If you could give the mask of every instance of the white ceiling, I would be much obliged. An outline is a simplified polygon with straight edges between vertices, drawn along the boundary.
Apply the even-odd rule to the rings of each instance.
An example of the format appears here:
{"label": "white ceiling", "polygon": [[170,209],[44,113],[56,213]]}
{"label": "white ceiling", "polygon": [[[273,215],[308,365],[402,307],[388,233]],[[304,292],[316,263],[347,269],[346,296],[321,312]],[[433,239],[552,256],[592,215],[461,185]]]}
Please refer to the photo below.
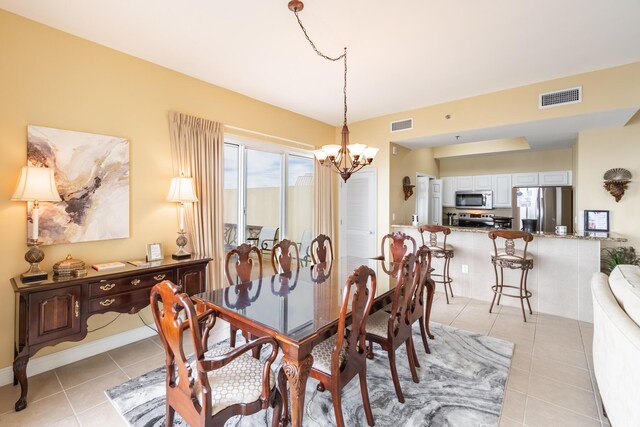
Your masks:
{"label": "white ceiling", "polygon": [[[640,0],[538,0],[534,1],[488,0],[427,1],[423,0],[307,0],[301,17],[316,45],[328,55],[340,54],[343,46],[349,47],[349,118],[350,122],[584,72],[640,61]],[[341,124],[342,104],[342,69],[340,63],[331,63],[320,58],[311,50],[287,6],[288,0],[193,0],[187,1],[165,0],[0,0],[0,8],[203,80],[333,125]]]}

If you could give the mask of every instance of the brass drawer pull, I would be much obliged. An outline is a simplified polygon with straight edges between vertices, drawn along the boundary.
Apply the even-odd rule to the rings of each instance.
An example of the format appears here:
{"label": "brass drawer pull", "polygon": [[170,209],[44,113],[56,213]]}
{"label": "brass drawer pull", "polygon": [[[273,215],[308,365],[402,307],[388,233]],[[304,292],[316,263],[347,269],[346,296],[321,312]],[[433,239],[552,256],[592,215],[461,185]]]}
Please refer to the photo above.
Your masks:
{"label": "brass drawer pull", "polygon": [[141,281],[140,279],[134,279],[130,282],[133,286],[137,286]]}
{"label": "brass drawer pull", "polygon": [[105,307],[109,306],[115,302],[115,299],[114,298],[108,299],[99,302],[100,305]]}
{"label": "brass drawer pull", "polygon": [[100,286],[100,289],[104,291],[108,291],[112,289],[116,286],[114,283],[110,283],[112,284],[108,284]]}
{"label": "brass drawer pull", "polygon": [[77,318],[79,317],[80,305],[79,301],[76,300],[75,303],[75,308],[74,313],[75,311],[75,317]]}
{"label": "brass drawer pull", "polygon": [[154,276],[153,276],[155,280],[159,281],[163,280],[166,276],[165,274],[159,274]]}

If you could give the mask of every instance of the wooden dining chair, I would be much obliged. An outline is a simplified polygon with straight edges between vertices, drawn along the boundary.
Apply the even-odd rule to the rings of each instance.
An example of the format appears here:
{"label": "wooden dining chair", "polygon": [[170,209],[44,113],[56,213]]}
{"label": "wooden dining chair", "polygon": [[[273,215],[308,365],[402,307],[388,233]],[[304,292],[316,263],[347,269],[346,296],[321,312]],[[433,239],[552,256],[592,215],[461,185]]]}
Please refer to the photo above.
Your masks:
{"label": "wooden dining chair", "polygon": [[[407,244],[411,242],[412,248],[411,253],[415,256],[417,249],[417,245],[414,238],[402,232],[397,231],[388,234],[383,237],[381,245],[381,254],[378,259],[389,261],[393,263],[388,266],[386,263],[382,263],[382,267],[385,273],[395,276],[399,270],[400,264],[408,250]],[[388,247],[389,256],[385,255]]]}
{"label": "wooden dining chair", "polygon": [[405,344],[412,378],[415,383],[419,382],[416,369],[417,356],[415,350],[412,337],[412,331],[411,306],[416,285],[419,274],[419,265],[416,261],[416,256],[410,253],[403,258],[396,276],[397,282],[394,293],[390,311],[380,310],[373,314],[370,318],[366,328],[366,337],[369,342],[368,351],[368,357],[373,359],[373,342],[377,343],[387,352],[393,381],[398,400],[403,404],[405,400],[398,377],[395,358],[395,350]]}
{"label": "wooden dining chair", "polygon": [[[319,381],[318,390],[323,391],[328,388],[331,393],[337,427],[345,427],[341,403],[341,390],[358,374],[366,419],[369,426],[373,426],[374,422],[369,399],[366,377],[366,325],[376,291],[376,277],[374,271],[366,265],[362,265],[347,279],[344,290],[342,304],[338,320],[337,334],[331,337],[312,348],[313,365],[309,375]],[[348,331],[346,325],[347,315],[351,308],[351,324]]]}
{"label": "wooden dining chair", "polygon": [[[278,348],[276,341],[270,337],[263,337],[235,349],[230,349],[219,345],[206,352],[206,337],[216,319],[212,314],[204,332],[201,336],[199,320],[190,297],[185,293],[180,293],[180,288],[166,280],[155,285],[150,294],[151,308],[159,336],[165,351],[166,375],[166,426],[172,426],[176,410],[189,426],[222,426],[232,416],[253,414],[270,407],[274,408],[272,424],[278,425],[282,410],[282,398],[276,386],[275,376],[271,370],[271,365],[277,356]],[[264,362],[247,354],[253,349],[266,344],[271,345],[272,351]],[[194,347],[194,359],[191,363],[185,355],[183,339],[186,332]]]}
{"label": "wooden dining chair", "polygon": [[284,239],[274,245],[271,257],[272,266],[275,274],[282,273],[287,273],[292,271],[292,265],[294,262],[293,252],[295,252],[295,269],[300,270],[300,262],[299,251],[296,243],[288,239]]}
{"label": "wooden dining chair", "polygon": [[[420,328],[423,345],[426,353],[430,354],[427,337],[434,339],[430,331],[428,321],[435,291],[435,283],[431,276],[431,261],[432,255],[430,250],[425,246],[421,246],[418,250],[416,256],[416,261],[418,264],[418,278],[412,291],[412,298],[410,306],[410,321],[412,325],[417,322]],[[416,356],[416,367],[420,367],[418,360]]]}
{"label": "wooden dining chair", "polygon": [[324,263],[333,260],[333,251],[331,239],[327,235],[321,234],[312,240],[311,245],[311,256],[313,264]]}
{"label": "wooden dining chair", "polygon": [[[262,255],[260,249],[255,246],[244,243],[227,252],[225,259],[225,274],[227,278],[229,286],[241,284],[245,284],[251,281],[254,264],[257,262],[258,266],[258,278],[262,278],[263,271],[262,268]],[[230,324],[230,346],[235,348],[236,340],[237,328]],[[230,265],[235,257],[236,260],[234,265],[236,280],[230,272]],[[251,257],[251,253],[255,253],[256,259]],[[247,334],[243,332],[243,335],[248,338]]]}

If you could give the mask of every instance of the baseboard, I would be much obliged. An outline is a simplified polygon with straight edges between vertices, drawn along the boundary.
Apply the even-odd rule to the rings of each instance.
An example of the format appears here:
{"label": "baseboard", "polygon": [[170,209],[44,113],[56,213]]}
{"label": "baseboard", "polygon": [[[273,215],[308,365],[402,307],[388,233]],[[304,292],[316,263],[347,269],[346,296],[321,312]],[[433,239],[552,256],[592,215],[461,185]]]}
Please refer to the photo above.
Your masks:
{"label": "baseboard", "polygon": [[[27,368],[27,375],[28,377],[42,373],[104,352],[150,337],[156,335],[156,332],[145,326],[82,344],[65,350],[39,357],[34,358],[29,361]],[[0,386],[11,384],[13,380],[13,370],[12,365],[4,368],[0,369]]]}

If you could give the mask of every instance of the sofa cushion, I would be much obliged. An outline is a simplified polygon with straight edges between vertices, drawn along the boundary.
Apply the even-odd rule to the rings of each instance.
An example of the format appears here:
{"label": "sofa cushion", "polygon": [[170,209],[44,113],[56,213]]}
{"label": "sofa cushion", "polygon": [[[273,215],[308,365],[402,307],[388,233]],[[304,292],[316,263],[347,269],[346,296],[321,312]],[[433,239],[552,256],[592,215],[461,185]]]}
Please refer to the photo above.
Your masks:
{"label": "sofa cushion", "polygon": [[620,306],[635,323],[640,326],[640,266],[628,265],[618,265],[611,273],[609,279],[609,284],[612,292]]}

